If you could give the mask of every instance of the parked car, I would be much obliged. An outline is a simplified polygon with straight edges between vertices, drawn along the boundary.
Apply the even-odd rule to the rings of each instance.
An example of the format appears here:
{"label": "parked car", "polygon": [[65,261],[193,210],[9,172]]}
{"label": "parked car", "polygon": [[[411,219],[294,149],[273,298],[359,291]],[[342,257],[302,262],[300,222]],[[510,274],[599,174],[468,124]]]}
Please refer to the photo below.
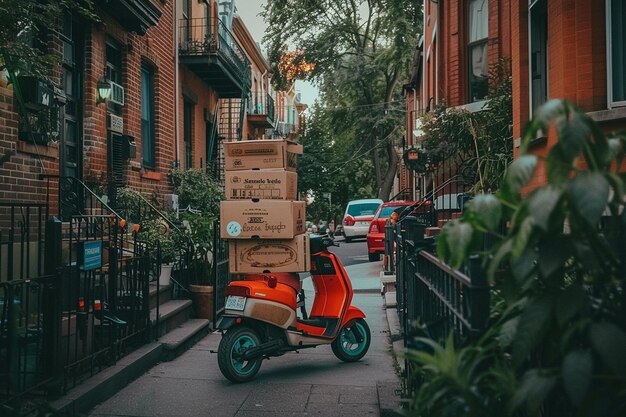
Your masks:
{"label": "parked car", "polygon": [[396,212],[400,209],[410,206],[416,203],[415,201],[405,200],[384,202],[377,211],[369,227],[367,235],[368,258],[370,262],[372,262],[380,260],[380,255],[384,253],[385,249],[384,245],[385,229],[385,225],[387,221],[392,215],[392,213]]}
{"label": "parked car", "polygon": [[365,238],[369,229],[370,223],[374,217],[374,215],[383,202],[381,199],[361,199],[348,202],[342,222],[343,228],[343,234],[347,243],[351,241],[355,238]]}

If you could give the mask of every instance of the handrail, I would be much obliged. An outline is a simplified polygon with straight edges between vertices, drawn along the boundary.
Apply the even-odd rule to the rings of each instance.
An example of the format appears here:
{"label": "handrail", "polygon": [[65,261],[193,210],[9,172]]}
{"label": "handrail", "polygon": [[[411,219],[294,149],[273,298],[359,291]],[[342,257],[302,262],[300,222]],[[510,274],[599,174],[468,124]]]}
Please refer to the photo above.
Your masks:
{"label": "handrail", "polygon": [[424,196],[425,197],[416,203],[410,206],[408,206],[402,211],[398,217],[399,218],[397,222],[398,223],[402,222],[411,212],[419,208],[424,205],[427,201],[431,201],[435,195],[446,187],[453,183],[462,183],[465,181],[457,179],[463,176],[457,174],[447,180],[437,188],[432,190]]}
{"label": "handrail", "polygon": [[65,176],[54,174],[41,174],[40,177],[41,179],[50,178],[55,178],[60,180],[58,181],[66,180],[70,180],[76,182],[82,186],[84,190],[88,191],[90,195],[94,198],[107,210],[111,213],[119,220],[126,220],[113,209],[104,201],[88,186],[81,180],[75,177],[71,176]]}

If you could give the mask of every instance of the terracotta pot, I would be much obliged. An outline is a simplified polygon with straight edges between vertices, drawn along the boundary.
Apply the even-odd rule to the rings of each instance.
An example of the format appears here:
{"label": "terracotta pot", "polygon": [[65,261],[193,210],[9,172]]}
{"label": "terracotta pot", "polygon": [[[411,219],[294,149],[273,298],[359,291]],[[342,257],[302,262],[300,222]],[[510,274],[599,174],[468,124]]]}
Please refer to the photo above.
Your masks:
{"label": "terracotta pot", "polygon": [[214,297],[214,290],[213,286],[199,285],[190,285],[189,287],[196,317],[206,319],[213,321]]}

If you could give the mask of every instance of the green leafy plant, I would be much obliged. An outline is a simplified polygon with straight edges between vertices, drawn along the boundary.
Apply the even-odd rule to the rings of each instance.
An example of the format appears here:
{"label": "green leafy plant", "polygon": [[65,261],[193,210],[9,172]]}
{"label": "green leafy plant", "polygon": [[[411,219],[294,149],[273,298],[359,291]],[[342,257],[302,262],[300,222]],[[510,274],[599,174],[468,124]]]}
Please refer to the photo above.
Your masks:
{"label": "green leafy plant", "polygon": [[[619,416],[626,414],[626,287],[626,211],[624,207],[626,183],[623,161],[626,147],[626,134],[606,136],[590,117],[566,101],[552,100],[541,107],[527,127],[522,140],[522,154],[508,168],[501,189],[494,195],[479,195],[472,200],[462,218],[447,224],[438,239],[438,256],[458,269],[472,252],[482,254],[492,286],[503,298],[501,317],[489,331],[498,333],[500,356],[511,358],[510,365],[516,376],[515,393],[510,397],[508,415],[552,415]],[[528,144],[541,132],[547,132],[554,127],[559,139],[544,158],[528,153]],[[529,184],[540,164],[546,169],[547,185],[531,190]],[[482,246],[485,236],[496,237],[498,241],[485,252]],[[500,224],[508,225],[506,232],[500,232]]]}
{"label": "green leafy plant", "polygon": [[484,192],[497,190],[500,186],[506,167],[513,159],[511,127],[512,121],[512,99],[510,69],[510,59],[502,58],[499,62],[491,66],[489,72],[490,91],[484,108],[475,112],[449,107],[444,103],[438,103],[431,112],[425,113],[421,118],[424,139],[422,143],[424,155],[421,159],[435,165],[444,160],[455,163],[463,176],[474,185],[472,190]]}
{"label": "green leafy plant", "polygon": [[193,256],[190,267],[191,279],[192,283],[210,285],[214,284],[211,270],[213,263],[214,241],[216,232],[214,225],[219,216],[220,203],[223,198],[223,190],[218,180],[206,172],[196,169],[188,170],[173,170],[171,176],[174,187],[174,192],[179,196],[179,206],[182,211],[180,218],[186,226],[187,232],[191,239],[193,247]]}
{"label": "green leafy plant", "polygon": [[178,260],[183,253],[185,248],[185,237],[180,229],[172,225],[176,222],[176,214],[170,210],[164,213],[165,219],[148,205],[149,200],[142,196],[140,192],[128,187],[124,187],[117,190],[115,206],[119,215],[129,222],[137,224],[139,228],[137,237],[139,241],[146,243],[150,251],[151,257],[156,257],[156,248],[159,247],[160,251],[160,259],[162,264],[171,264]]}

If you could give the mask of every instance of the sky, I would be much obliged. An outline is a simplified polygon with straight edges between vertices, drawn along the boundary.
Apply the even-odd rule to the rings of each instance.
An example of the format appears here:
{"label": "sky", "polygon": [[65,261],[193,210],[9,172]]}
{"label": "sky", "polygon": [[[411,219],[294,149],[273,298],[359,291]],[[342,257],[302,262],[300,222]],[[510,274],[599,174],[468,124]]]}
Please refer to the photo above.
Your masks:
{"label": "sky", "polygon": [[[266,26],[265,22],[259,14],[262,10],[265,4],[265,0],[235,0],[235,4],[237,12],[242,19],[255,41],[261,45],[261,50],[266,52],[261,42]],[[309,82],[296,80],[296,91],[301,93],[301,102],[311,106],[318,97],[318,91],[316,87]]]}

